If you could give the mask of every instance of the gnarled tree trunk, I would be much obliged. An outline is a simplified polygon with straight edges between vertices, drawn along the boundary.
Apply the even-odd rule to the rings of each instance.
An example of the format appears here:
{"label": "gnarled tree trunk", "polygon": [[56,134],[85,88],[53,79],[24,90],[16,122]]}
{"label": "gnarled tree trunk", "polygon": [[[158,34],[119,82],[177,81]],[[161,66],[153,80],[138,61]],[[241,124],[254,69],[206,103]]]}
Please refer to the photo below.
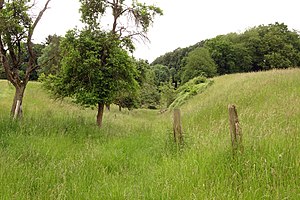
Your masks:
{"label": "gnarled tree trunk", "polygon": [[27,85],[22,85],[18,87],[16,87],[16,89],[15,94],[13,102],[11,109],[11,115],[13,118],[14,119],[18,119],[22,118],[22,107],[24,94],[26,86]]}
{"label": "gnarled tree trunk", "polygon": [[102,103],[98,103],[98,109],[97,120],[97,124],[100,128],[102,126],[102,122],[104,110],[104,104]]}
{"label": "gnarled tree trunk", "polygon": [[110,104],[106,104],[106,110],[109,111],[110,111]]}

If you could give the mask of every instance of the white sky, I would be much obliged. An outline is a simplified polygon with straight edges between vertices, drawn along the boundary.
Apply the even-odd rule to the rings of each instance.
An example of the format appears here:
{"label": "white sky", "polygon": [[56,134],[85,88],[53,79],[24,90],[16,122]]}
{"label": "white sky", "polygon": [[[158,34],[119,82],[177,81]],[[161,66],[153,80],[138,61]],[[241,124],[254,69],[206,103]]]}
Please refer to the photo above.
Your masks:
{"label": "white sky", "polygon": [[[300,11],[299,13],[300,4],[300,0],[207,0],[205,1],[199,0],[142,0],[148,4],[154,4],[163,9],[164,15],[155,19],[154,25],[150,30],[148,36],[152,43],[145,44],[142,42],[136,45],[137,49],[135,53],[135,57],[149,60],[151,62],[157,57],[167,52],[172,51],[179,47],[186,47],[194,44],[202,40],[209,39],[221,34],[226,34],[232,32],[242,32],[249,28],[263,24],[265,25],[276,22],[285,23],[291,29],[295,29],[300,31]],[[80,24],[80,15],[78,11],[80,5],[78,0],[52,0],[47,11],[38,25],[34,37],[36,42],[44,42],[46,37],[51,34],[64,35],[66,31]],[[36,0],[42,4],[46,0]]]}

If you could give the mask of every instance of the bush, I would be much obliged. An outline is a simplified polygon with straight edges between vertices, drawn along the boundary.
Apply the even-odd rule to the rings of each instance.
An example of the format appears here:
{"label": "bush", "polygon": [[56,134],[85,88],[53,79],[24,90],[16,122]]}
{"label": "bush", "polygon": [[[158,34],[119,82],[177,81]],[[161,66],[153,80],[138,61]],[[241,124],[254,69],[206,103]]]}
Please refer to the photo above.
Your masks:
{"label": "bush", "polygon": [[208,79],[202,76],[201,76],[194,78],[180,87],[178,88],[177,93],[176,99],[173,102],[169,107],[169,108],[173,109],[178,107],[184,104],[187,100],[191,98],[191,97],[203,92],[208,87],[213,84],[213,80],[212,79]]}
{"label": "bush", "polygon": [[204,48],[198,48],[193,51],[189,53],[188,57],[186,59],[186,64],[184,68],[183,69],[182,79],[182,83],[184,83],[195,77],[201,76],[208,77],[212,77],[216,75],[217,73],[217,67],[213,59],[212,59],[208,50]]}

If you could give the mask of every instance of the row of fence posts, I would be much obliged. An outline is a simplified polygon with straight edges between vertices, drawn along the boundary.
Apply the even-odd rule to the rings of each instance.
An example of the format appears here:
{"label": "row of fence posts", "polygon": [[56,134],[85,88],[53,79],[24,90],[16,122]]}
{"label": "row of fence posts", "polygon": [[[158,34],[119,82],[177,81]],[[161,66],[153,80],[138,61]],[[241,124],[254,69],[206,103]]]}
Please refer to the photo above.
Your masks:
{"label": "row of fence posts", "polygon": [[[228,107],[229,119],[229,125],[230,129],[231,141],[233,151],[233,155],[234,154],[238,152],[243,152],[242,137],[242,133],[238,117],[236,106],[232,104],[231,103]],[[180,109],[174,109],[173,118],[173,128],[174,142],[178,145],[182,145],[184,141],[182,128],[181,119],[181,114]]]}

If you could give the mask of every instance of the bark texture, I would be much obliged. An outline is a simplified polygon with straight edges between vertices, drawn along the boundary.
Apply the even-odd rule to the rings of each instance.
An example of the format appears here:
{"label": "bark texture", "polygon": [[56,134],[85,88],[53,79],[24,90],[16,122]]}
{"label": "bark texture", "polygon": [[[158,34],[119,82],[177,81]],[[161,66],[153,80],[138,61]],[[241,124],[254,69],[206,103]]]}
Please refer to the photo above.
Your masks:
{"label": "bark texture", "polygon": [[[20,86],[22,87],[16,87],[15,95],[13,101],[13,103],[11,109],[11,116],[15,119],[17,119],[22,118],[23,114],[22,107],[23,99],[26,86],[24,85]],[[18,102],[19,100],[19,104]]]}
{"label": "bark texture", "polygon": [[98,103],[98,107],[97,122],[96,120],[98,127],[102,127],[102,123],[104,110],[104,104],[102,103]]}

